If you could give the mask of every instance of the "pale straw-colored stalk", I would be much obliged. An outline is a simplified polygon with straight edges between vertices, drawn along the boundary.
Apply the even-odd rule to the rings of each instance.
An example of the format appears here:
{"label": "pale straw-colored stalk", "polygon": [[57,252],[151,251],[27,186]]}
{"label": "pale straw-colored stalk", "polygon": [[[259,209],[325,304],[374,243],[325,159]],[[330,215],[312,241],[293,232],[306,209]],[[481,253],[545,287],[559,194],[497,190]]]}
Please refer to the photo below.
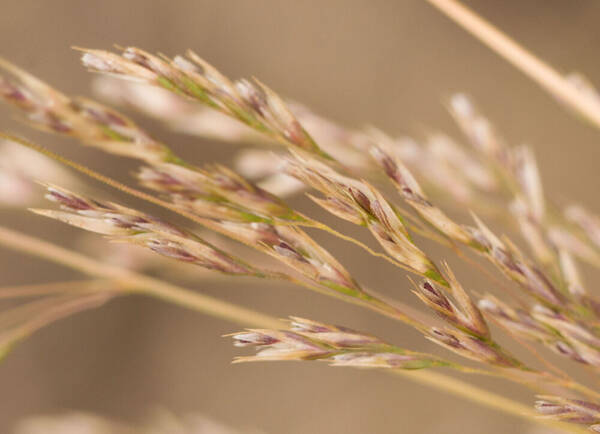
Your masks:
{"label": "pale straw-colored stalk", "polygon": [[600,128],[600,103],[588,98],[581,92],[564,76],[547,63],[537,57],[518,43],[471,10],[456,0],[426,0],[452,20],[502,57],[572,109],[578,113],[595,126]]}
{"label": "pale straw-colored stalk", "polygon": [[9,248],[40,257],[45,259],[77,270],[88,275],[104,279],[111,279],[117,282],[123,293],[139,293],[152,296],[169,302],[218,317],[245,326],[252,323],[252,326],[278,328],[282,326],[281,321],[255,311],[220,300],[198,292],[185,289],[169,283],[112,265],[102,263],[81,254],[4,227],[0,227],[0,243]]}
{"label": "pale straw-colored stalk", "polygon": [[0,299],[12,299],[33,297],[58,294],[77,294],[97,291],[96,285],[102,283],[107,283],[102,279],[86,279],[82,280],[76,280],[34,284],[29,284],[0,287]]}
{"label": "pale straw-colored stalk", "polygon": [[[30,313],[34,313],[32,317],[17,325],[16,325],[18,313],[19,308],[13,310],[3,315],[3,320],[8,320],[8,325],[14,325],[7,330],[0,333],[0,358],[3,358],[11,349],[16,344],[29,336],[38,330],[54,322],[80,312],[92,309],[99,307],[111,299],[115,294],[108,285],[103,291],[75,297],[61,298],[58,300],[45,300],[33,306]],[[28,304],[21,306],[23,310],[31,308]],[[9,315],[13,318],[4,318],[5,315]],[[41,309],[35,310],[36,307],[41,307]],[[13,320],[12,324],[9,322]]]}

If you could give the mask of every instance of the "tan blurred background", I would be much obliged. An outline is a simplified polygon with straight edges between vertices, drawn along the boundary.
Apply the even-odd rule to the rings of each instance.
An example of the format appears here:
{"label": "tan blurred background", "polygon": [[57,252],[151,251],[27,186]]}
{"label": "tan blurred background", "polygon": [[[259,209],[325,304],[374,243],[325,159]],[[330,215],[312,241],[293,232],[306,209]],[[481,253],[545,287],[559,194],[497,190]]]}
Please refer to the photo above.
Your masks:
{"label": "tan blurred background", "polygon": [[[534,84],[421,0],[385,1],[226,1],[220,0],[146,1],[137,0],[71,1],[2,0],[0,8],[1,55],[71,94],[89,94],[91,76],[81,68],[71,45],[108,49],[113,44],[134,45],[172,55],[191,48],[231,77],[256,76],[276,90],[346,124],[360,126],[371,123],[393,134],[420,134],[430,126],[460,137],[440,101],[453,91],[469,92],[512,144],[526,142],[535,148],[547,192],[559,202],[584,201],[593,211],[600,211],[598,165],[600,132],[577,120]],[[325,364],[309,363],[229,365],[233,356],[242,353],[220,335],[237,330],[237,326],[146,298],[119,299],[97,310],[72,317],[39,332],[20,346],[0,365],[0,432],[10,432],[16,421],[33,414],[79,409],[127,420],[138,420],[158,405],[179,413],[200,412],[236,427],[258,428],[267,433],[416,433],[529,433],[525,423],[422,386],[377,372],[329,368]],[[599,86],[600,3],[596,1],[523,0],[519,1],[469,1],[469,5],[563,72],[580,71]],[[236,284],[208,282],[187,283],[198,290],[283,317],[294,314],[369,331],[412,348],[433,350],[416,332],[356,309],[294,288],[244,280]],[[357,250],[323,236],[323,240],[360,279],[386,293],[411,302],[405,275],[375,260],[365,261]],[[95,151],[76,147],[73,142],[31,131],[11,119],[9,112],[1,107],[0,127],[18,131],[97,169],[124,180],[136,164],[119,161]],[[78,278],[78,274],[4,249],[0,250],[0,285]],[[193,162],[229,161],[236,147],[176,135],[138,116],[139,121]],[[20,211],[0,210],[1,223],[70,245],[77,231]],[[474,289],[485,290],[485,282],[457,264],[457,275]],[[517,387],[501,389],[528,402],[532,396]],[[436,259],[449,252],[430,250]]]}

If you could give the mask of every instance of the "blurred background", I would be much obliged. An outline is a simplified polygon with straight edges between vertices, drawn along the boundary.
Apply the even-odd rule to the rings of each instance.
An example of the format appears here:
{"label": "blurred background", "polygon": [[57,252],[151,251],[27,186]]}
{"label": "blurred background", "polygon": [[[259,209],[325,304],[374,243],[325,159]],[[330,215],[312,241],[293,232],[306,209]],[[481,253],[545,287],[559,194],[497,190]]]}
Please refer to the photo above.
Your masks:
{"label": "blurred background", "polygon": [[[114,43],[172,55],[191,48],[232,78],[255,76],[279,92],[349,126],[374,125],[392,134],[419,135],[431,129],[461,137],[441,102],[454,91],[467,91],[511,144],[527,143],[535,150],[547,193],[559,203],[582,202],[597,213],[600,209],[598,186],[599,132],[563,109],[549,95],[422,0],[384,1],[331,0],[327,1],[107,0],[100,2],[3,0],[0,20],[2,43],[1,55],[69,94],[90,95],[92,76],[81,67],[72,46],[110,49]],[[231,358],[242,353],[221,335],[238,330],[239,326],[142,297],[126,297],[52,325],[15,348],[0,367],[0,432],[10,432],[23,417],[75,409],[128,421],[140,421],[158,407],[180,414],[199,413],[237,428],[247,428],[266,433],[481,433],[532,432],[526,423],[411,382],[372,371],[331,368],[319,363],[270,363],[230,365]],[[600,65],[598,58],[600,3],[594,1],[525,0],[519,1],[467,1],[468,5],[562,72],[579,71],[599,85]],[[184,286],[281,317],[297,315],[368,331],[407,347],[430,351],[434,348],[413,330],[356,308],[294,288],[245,279],[236,282],[199,278],[180,282]],[[415,304],[405,274],[321,234],[318,238],[362,281],[384,293]],[[27,129],[3,105],[0,109],[0,128],[20,133],[107,174],[126,181],[137,163],[111,157],[62,138]],[[79,274],[28,256],[0,249],[0,286],[82,278]],[[193,163],[230,162],[238,147],[175,134],[146,118],[133,114],[135,119]],[[80,249],[79,231],[16,209],[0,211],[1,224]],[[469,288],[485,292],[487,283],[467,267],[452,262],[458,277]],[[478,384],[487,385],[531,404],[532,396],[522,389],[477,379]],[[434,259],[446,258],[448,251],[425,244]],[[301,196],[291,201],[300,206],[310,206]],[[136,202],[108,191],[106,196]],[[588,283],[598,276],[585,269]]]}

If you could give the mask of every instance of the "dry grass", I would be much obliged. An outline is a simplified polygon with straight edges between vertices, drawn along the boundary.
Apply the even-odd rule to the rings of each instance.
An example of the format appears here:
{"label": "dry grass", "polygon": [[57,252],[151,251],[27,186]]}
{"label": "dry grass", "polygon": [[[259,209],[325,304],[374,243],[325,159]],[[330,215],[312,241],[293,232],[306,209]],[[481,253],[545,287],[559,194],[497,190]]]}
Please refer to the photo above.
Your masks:
{"label": "dry grass", "polygon": [[[143,167],[134,175],[141,186],[152,193],[128,187],[22,139],[2,133],[2,137],[38,151],[90,177],[187,218],[194,227],[185,229],[141,211],[53,185],[45,185],[47,198],[61,209],[33,209],[37,213],[104,236],[111,240],[145,247],[177,262],[195,265],[235,278],[242,276],[286,282],[361,306],[415,328],[440,348],[440,356],[414,351],[349,328],[293,317],[288,324],[137,273],[109,266],[10,230],[0,228],[0,243],[61,262],[102,280],[81,283],[79,292],[72,285],[0,290],[2,298],[39,296],[39,300],[18,305],[2,313],[4,350],[46,323],[128,292],[139,292],[253,327],[232,335],[236,346],[256,346],[256,355],[238,357],[235,362],[273,360],[323,360],[331,365],[398,370],[440,369],[502,378],[543,394],[535,407],[545,418],[537,418],[517,402],[463,384],[437,371],[438,386],[513,414],[576,433],[578,424],[600,432],[600,395],[582,375],[597,376],[600,365],[600,299],[586,289],[577,267],[580,260],[598,268],[600,264],[600,219],[579,205],[557,206],[545,195],[534,155],[529,148],[509,146],[465,94],[454,95],[446,104],[471,147],[464,147],[439,134],[423,146],[393,138],[378,130],[350,130],[284,99],[257,79],[232,81],[194,53],[167,59],[130,46],[117,52],[83,49],[82,62],[90,70],[129,80],[134,84],[102,81],[102,90],[180,129],[184,119],[202,127],[187,131],[229,141],[249,141],[262,148],[277,146],[275,156],[257,150],[252,164],[241,160],[238,168],[259,166],[263,182],[253,182],[233,169],[217,165],[198,167],[187,162],[122,114],[93,100],[68,97],[6,61],[1,61],[0,96],[23,113],[34,127],[72,137],[84,145],[142,161]],[[362,246],[366,260],[386,260],[413,276],[413,292],[426,308],[420,312],[378,294],[355,277],[305,229],[317,229]],[[290,206],[272,187],[272,178],[298,181],[311,192],[308,197],[334,216],[365,228],[380,246],[379,252]],[[448,248],[448,254],[467,262],[489,278],[490,294],[475,294],[446,263],[433,260],[422,245],[423,236]],[[499,343],[493,323],[536,359],[535,365],[522,360]],[[494,233],[484,221],[499,215],[508,226],[518,228],[522,236],[518,241]],[[452,201],[475,210],[470,223],[450,217]],[[574,362],[567,372],[545,358],[548,350]],[[255,253],[238,255],[240,242]],[[386,181],[397,189],[397,197],[386,192]],[[217,234],[215,243],[204,235]],[[485,260],[493,271],[479,263]]]}

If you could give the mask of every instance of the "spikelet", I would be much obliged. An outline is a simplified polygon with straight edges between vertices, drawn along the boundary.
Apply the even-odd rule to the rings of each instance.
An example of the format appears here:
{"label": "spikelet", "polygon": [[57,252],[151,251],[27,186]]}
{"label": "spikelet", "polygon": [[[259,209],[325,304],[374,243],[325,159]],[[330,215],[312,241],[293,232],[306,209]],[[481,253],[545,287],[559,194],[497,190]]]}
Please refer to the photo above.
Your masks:
{"label": "spikelet", "polygon": [[132,108],[146,115],[166,124],[175,131],[222,141],[260,144],[269,142],[260,134],[243,124],[218,111],[205,106],[201,106],[186,98],[161,88],[142,83],[120,80],[113,77],[99,75],[92,83],[96,94],[113,104]]}
{"label": "spikelet", "polygon": [[295,177],[323,194],[325,198],[316,202],[334,214],[349,221],[367,226],[373,235],[390,256],[420,275],[426,276],[445,284],[440,273],[432,262],[410,239],[407,231],[398,214],[381,193],[365,181],[359,181],[338,173],[330,167],[312,158],[302,156],[296,152],[294,159],[288,159],[284,168],[286,173]]}
{"label": "spikelet", "polygon": [[582,400],[570,399],[554,396],[540,395],[538,400],[535,404],[535,409],[544,417],[578,424],[587,425],[591,432],[600,432],[600,405]]}
{"label": "spikelet", "polygon": [[228,254],[189,232],[156,218],[138,211],[112,203],[102,202],[82,196],[52,185],[48,185],[46,197],[50,200],[59,204],[64,211],[48,210],[32,210],[38,214],[53,218],[83,229],[105,235],[116,241],[130,243],[148,248],[156,253],[176,260],[201,266],[213,270],[228,274],[262,276],[262,272],[245,263],[240,259]]}
{"label": "spikelet", "polygon": [[275,226],[260,222],[242,223],[225,221],[220,223],[223,230],[230,233],[232,237],[261,250],[295,270],[315,283],[326,286],[337,291],[357,293],[362,293],[363,291],[359,284],[343,266],[326,250],[299,228],[291,226]]}
{"label": "spikelet", "polygon": [[259,187],[227,168],[219,165],[209,166],[203,169],[197,168],[191,169],[183,166],[170,163],[160,163],[152,166],[143,168],[136,174],[142,185],[165,194],[178,206],[199,215],[223,220],[244,221],[293,221],[302,222],[303,218],[280,199]]}
{"label": "spikelet", "polygon": [[289,330],[275,330],[251,329],[231,335],[234,340],[234,345],[241,347],[252,346],[259,348],[257,354],[253,356],[237,357],[234,362],[244,362],[268,360],[321,360],[326,361],[333,366],[346,366],[366,368],[420,369],[437,366],[450,366],[449,363],[426,354],[409,351],[387,344],[377,338],[343,327],[330,325],[293,316]]}
{"label": "spikelet", "polygon": [[392,181],[406,202],[412,207],[428,222],[449,238],[465,244],[474,244],[475,241],[469,232],[446,216],[442,211],[431,203],[409,170],[404,166],[400,160],[384,150],[382,145],[371,147],[371,154],[374,159]]}
{"label": "spikelet", "polygon": [[532,317],[540,323],[560,334],[569,345],[576,352],[578,356],[576,360],[593,366],[600,367],[600,338],[591,330],[581,322],[577,322],[563,315],[545,307],[537,305],[532,311]]}
{"label": "spikelet", "polygon": [[511,155],[505,142],[497,133],[489,121],[479,113],[477,109],[470,99],[464,94],[455,94],[450,99],[448,106],[449,111],[477,151],[495,161],[501,166],[508,169],[512,168],[513,164]]}
{"label": "spikelet", "polygon": [[600,249],[600,217],[591,213],[582,207],[575,205],[565,208],[565,215],[568,220],[577,224],[587,235],[592,242]]}
{"label": "spikelet", "polygon": [[484,246],[486,250],[486,254],[491,261],[510,278],[516,282],[533,297],[552,306],[565,307],[566,303],[565,297],[556,289],[552,283],[538,268],[525,262],[521,254],[514,245],[505,243],[498,238],[475,215],[474,217],[479,229],[473,233],[477,238],[479,243]]}
{"label": "spikelet", "polygon": [[[439,289],[435,283],[426,280],[415,286],[414,293],[428,306],[448,322],[462,330],[484,339],[490,338],[490,333],[486,323],[480,311],[471,298],[460,284],[446,263],[444,265],[444,276],[449,283],[449,288]],[[447,296],[446,291],[450,292],[452,299]]]}
{"label": "spikelet", "polygon": [[243,79],[233,82],[193,52],[188,51],[186,57],[178,56],[172,59],[160,58],[133,47],[127,47],[121,55],[99,50],[83,50],[82,63],[90,70],[111,74],[161,87],[188,97],[214,108],[256,130],[267,134],[276,140],[296,148],[327,157],[297,120],[280,97],[268,87],[257,80],[247,80]]}
{"label": "spikelet", "polygon": [[96,102],[85,99],[72,99],[15,66],[0,59],[0,68],[14,76],[14,81],[0,75],[0,95],[4,100],[18,108],[26,114],[32,125],[42,129],[76,137],[86,144],[120,155],[137,158],[151,162],[170,158],[172,154],[165,146],[155,141],[126,117]]}
{"label": "spikelet", "polygon": [[429,340],[448,349],[449,350],[469,359],[500,367],[509,368],[522,368],[521,363],[505,352],[498,346],[489,341],[480,339],[462,332],[445,328],[432,327],[425,337]]}
{"label": "spikelet", "polygon": [[[490,318],[496,321],[510,333],[516,336],[530,341],[542,343],[555,353],[579,363],[589,364],[575,346],[570,342],[555,329],[550,328],[544,321],[539,321],[539,312],[543,312],[543,308],[537,304],[530,312],[521,308],[514,308],[490,295],[487,295],[479,301],[478,305],[481,311]],[[535,317],[534,311],[538,311],[538,318]]]}

